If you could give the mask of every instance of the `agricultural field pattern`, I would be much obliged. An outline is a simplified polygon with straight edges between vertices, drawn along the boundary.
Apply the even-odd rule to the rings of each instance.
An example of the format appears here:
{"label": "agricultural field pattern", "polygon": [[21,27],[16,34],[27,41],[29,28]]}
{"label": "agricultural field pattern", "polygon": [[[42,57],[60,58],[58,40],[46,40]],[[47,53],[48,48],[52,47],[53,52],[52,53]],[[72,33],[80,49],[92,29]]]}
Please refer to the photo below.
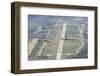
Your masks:
{"label": "agricultural field pattern", "polygon": [[88,17],[69,16],[57,16],[35,15],[28,15],[28,59],[29,61],[36,60],[52,60],[69,59],[73,59],[88,58]]}

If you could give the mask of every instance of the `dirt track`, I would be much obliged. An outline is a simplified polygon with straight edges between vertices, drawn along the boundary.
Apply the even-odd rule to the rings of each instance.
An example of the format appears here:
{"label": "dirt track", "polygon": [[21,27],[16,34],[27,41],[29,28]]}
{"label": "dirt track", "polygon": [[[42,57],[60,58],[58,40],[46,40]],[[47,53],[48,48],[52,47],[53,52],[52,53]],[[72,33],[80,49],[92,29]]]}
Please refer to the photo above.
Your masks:
{"label": "dirt track", "polygon": [[28,49],[28,57],[30,55],[32,51],[39,39],[40,38],[31,38],[33,39],[29,42]]}

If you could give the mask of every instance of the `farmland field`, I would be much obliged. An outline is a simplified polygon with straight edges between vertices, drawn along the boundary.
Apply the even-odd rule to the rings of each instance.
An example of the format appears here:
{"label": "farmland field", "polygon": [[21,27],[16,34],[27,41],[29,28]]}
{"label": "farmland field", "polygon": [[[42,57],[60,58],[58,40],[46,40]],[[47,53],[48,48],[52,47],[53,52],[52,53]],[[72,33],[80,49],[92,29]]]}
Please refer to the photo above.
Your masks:
{"label": "farmland field", "polygon": [[72,25],[68,25],[67,27],[65,36],[69,38],[69,39],[73,39],[75,40],[71,41],[64,42],[62,55],[62,59],[71,58],[71,56],[72,56],[78,53],[79,51],[80,53],[80,50],[83,46],[84,42],[82,41],[82,37],[81,36],[79,27],[75,25],[74,26]]}

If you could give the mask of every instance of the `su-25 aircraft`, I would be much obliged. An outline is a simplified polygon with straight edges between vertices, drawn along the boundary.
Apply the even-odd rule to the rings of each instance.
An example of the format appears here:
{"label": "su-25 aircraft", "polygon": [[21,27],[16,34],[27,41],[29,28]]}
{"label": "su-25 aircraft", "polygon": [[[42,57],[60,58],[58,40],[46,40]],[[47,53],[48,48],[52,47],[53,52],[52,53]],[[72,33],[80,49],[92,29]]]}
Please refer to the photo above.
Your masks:
{"label": "su-25 aircraft", "polygon": [[41,39],[39,40],[44,42],[42,43],[47,43],[52,41],[53,40],[45,39]]}
{"label": "su-25 aircraft", "polygon": [[72,38],[68,38],[68,36],[64,37],[66,38],[61,38],[61,40],[63,40],[67,42],[70,41],[75,41],[79,39]]}

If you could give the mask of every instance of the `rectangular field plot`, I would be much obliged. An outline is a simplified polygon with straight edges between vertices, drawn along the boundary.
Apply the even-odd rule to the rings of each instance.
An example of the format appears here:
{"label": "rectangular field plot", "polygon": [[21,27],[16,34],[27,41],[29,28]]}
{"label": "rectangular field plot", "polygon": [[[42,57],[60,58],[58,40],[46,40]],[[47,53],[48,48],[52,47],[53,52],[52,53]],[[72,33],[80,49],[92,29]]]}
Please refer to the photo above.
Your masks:
{"label": "rectangular field plot", "polygon": [[64,59],[71,58],[72,57],[81,51],[81,49],[83,46],[84,42],[82,40],[84,39],[82,39],[79,27],[76,25],[72,26],[74,25],[68,25],[66,28],[66,32],[65,37],[69,40],[65,41],[64,40],[63,50],[61,58]]}

